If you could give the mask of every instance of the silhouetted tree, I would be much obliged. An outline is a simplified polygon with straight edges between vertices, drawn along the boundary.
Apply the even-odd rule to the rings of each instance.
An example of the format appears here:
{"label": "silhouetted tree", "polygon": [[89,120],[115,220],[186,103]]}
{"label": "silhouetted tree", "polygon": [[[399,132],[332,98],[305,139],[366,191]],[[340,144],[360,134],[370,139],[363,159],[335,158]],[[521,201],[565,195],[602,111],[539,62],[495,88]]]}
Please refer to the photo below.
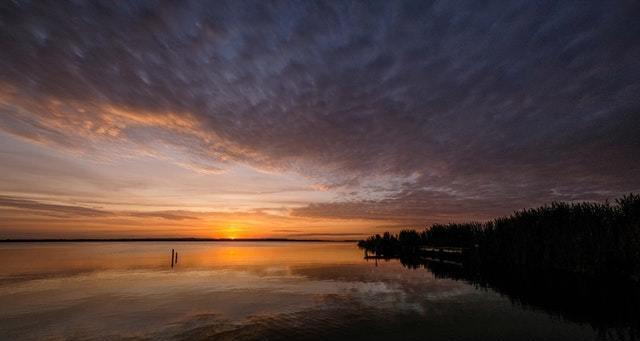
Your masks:
{"label": "silhouetted tree", "polygon": [[370,237],[358,243],[360,247],[374,252],[378,256],[411,258],[420,253],[423,246],[464,248],[466,255],[464,260],[488,265],[514,268],[525,267],[547,270],[581,273],[593,276],[605,275],[640,280],[640,195],[631,194],[616,200],[613,205],[608,202],[600,203],[568,203],[556,202],[537,208],[518,211],[507,217],[501,217],[485,223],[466,223],[436,224],[419,233],[414,230],[404,230],[397,235],[387,233]]}

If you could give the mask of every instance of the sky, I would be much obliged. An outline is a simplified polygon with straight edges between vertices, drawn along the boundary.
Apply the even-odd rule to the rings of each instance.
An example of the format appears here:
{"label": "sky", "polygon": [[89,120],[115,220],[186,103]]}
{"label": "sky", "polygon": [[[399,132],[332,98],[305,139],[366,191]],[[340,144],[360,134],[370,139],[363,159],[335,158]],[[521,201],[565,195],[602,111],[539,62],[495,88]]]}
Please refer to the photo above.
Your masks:
{"label": "sky", "polygon": [[34,238],[177,237],[356,239],[374,233],[424,227],[431,224],[486,219],[553,201],[610,200],[640,188],[640,3],[636,1],[261,1],[2,1],[0,9],[0,238]]}

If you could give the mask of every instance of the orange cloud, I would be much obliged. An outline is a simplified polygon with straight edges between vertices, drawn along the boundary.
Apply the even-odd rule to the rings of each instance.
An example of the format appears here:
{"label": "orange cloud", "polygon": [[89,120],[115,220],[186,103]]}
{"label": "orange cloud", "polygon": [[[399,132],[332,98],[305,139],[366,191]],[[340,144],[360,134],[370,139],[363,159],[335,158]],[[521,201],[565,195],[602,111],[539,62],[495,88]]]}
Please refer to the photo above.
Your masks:
{"label": "orange cloud", "polygon": [[139,237],[152,236],[180,237],[229,238],[270,238],[295,237],[309,239],[347,239],[365,235],[368,231],[372,232],[372,221],[366,220],[321,219],[283,215],[273,215],[260,211],[230,212],[208,211],[204,212],[181,210],[183,211],[113,211],[94,207],[49,203],[33,200],[0,196],[0,215],[4,216],[0,224],[0,236],[16,238],[23,237],[33,234],[73,237],[135,236]]}

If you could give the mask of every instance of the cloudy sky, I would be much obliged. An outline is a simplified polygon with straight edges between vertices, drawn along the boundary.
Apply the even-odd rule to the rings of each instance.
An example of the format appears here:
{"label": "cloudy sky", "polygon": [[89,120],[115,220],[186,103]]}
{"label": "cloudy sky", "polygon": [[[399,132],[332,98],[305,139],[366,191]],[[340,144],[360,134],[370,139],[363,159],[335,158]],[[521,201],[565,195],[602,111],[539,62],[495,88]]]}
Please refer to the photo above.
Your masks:
{"label": "cloudy sky", "polygon": [[640,189],[640,3],[636,1],[328,1],[233,1],[2,1],[0,11],[0,238],[31,237],[127,237],[140,236],[271,237],[351,239],[372,233],[450,221],[481,220],[554,200],[606,200]]}

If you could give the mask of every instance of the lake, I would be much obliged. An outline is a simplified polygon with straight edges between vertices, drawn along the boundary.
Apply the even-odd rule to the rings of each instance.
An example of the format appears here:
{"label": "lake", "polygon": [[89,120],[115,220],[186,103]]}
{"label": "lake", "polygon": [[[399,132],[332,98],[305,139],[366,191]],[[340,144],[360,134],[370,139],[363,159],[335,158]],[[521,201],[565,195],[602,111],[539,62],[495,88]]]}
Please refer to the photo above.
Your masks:
{"label": "lake", "polygon": [[[0,340],[77,339],[81,340],[144,339],[286,340],[307,339],[330,340],[388,340],[392,339],[439,340],[593,340],[623,337],[631,338],[624,317],[617,318],[619,329],[601,329],[559,309],[518,297],[518,290],[498,290],[450,275],[436,267],[408,266],[396,260],[364,260],[362,251],[351,243],[283,242],[87,242],[83,243],[0,243]],[[177,264],[171,264],[171,249],[178,252]],[[536,295],[546,295],[543,288]]]}

